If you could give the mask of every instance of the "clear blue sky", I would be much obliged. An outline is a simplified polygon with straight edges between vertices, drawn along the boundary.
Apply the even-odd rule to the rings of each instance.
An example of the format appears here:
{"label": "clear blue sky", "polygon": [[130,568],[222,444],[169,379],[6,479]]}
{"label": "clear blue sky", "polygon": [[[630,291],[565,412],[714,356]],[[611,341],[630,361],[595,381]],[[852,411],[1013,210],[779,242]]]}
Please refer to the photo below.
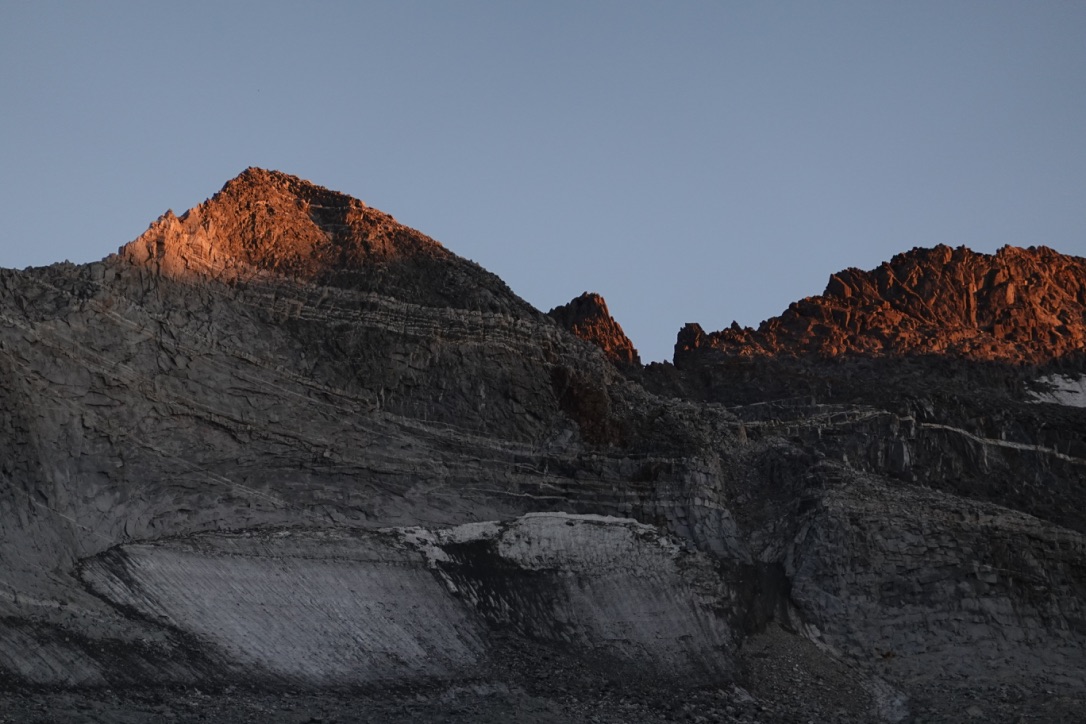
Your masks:
{"label": "clear blue sky", "polygon": [[1086,256],[1086,1],[688,2],[467,2],[63,2],[0,0],[0,267],[99,259],[139,234],[168,207],[180,212],[204,200],[250,164],[282,170],[361,198],[500,275],[522,296],[544,311],[586,290],[601,292],[645,359],[669,359],[677,330],[687,320],[717,330],[734,320],[753,326],[804,296],[821,292],[830,273],[849,266],[872,268],[901,250],[944,243],[990,252],[1004,244],[1046,244],[1066,253]]}

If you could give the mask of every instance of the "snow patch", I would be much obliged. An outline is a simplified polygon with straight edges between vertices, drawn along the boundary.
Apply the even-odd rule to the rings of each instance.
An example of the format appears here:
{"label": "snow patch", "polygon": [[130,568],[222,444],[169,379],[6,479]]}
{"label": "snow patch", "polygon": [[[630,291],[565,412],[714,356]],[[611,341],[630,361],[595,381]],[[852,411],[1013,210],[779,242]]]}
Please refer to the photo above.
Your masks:
{"label": "snow patch", "polygon": [[1086,407],[1086,376],[1078,376],[1054,374],[1039,378],[1038,382],[1051,386],[1051,390],[1044,392],[1032,392],[1035,402],[1041,402],[1081,408]]}

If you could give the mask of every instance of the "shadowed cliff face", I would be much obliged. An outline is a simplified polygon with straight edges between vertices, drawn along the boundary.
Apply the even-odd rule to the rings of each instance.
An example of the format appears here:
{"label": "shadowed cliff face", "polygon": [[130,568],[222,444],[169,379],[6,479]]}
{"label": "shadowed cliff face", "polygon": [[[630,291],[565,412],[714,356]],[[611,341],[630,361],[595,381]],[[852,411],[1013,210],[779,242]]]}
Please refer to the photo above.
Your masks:
{"label": "shadowed cliff face", "polygon": [[1080,351],[1086,346],[1086,259],[1063,255],[1045,247],[1018,248],[1006,246],[993,255],[975,253],[965,248],[940,247],[911,250],[868,272],[850,268],[831,276],[824,294],[793,303],[784,313],[761,324],[757,330],[737,326],[707,334],[697,325],[688,325],[679,335],[675,351],[675,364],[685,364],[696,354],[711,351],[735,356],[814,355],[832,357],[850,354],[873,355],[936,354],[975,360],[1038,364]]}
{"label": "shadowed cliff face", "polygon": [[[0,672],[14,693],[0,692],[0,711],[35,720],[22,693],[47,685],[78,712],[50,718],[87,722],[86,691],[246,687],[257,719],[292,721],[273,701],[285,684],[325,695],[328,687],[376,687],[378,720],[411,721],[405,703],[429,702],[420,718],[445,718],[453,700],[464,720],[609,721],[671,721],[678,711],[718,721],[899,721],[913,714],[942,722],[982,715],[999,722],[1042,705],[1051,721],[1082,711],[1086,676],[1086,408],[1073,406],[1086,367],[1063,341],[1081,327],[1082,261],[1046,250],[1005,250],[993,257],[942,249],[900,255],[882,271],[842,273],[826,293],[755,331],[706,334],[690,327],[680,365],[638,366],[636,352],[597,295],[586,295],[543,316],[487,272],[361,202],[281,173],[251,169],[182,217],[166,214],[138,239],[102,262],[0,273]],[[1059,354],[1059,377],[1020,363]],[[211,709],[236,712],[240,697],[227,690]],[[840,354],[807,356],[827,339]]]}

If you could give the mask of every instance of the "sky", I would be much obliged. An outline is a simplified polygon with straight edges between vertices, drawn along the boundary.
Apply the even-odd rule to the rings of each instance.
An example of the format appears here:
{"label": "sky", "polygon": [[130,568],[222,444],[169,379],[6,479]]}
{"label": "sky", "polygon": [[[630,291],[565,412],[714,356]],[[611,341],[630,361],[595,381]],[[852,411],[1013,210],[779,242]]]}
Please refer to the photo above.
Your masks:
{"label": "sky", "polygon": [[829,275],[848,266],[869,269],[914,246],[963,245],[989,254],[1005,244],[1046,246],[1086,257],[1086,3],[1079,0],[852,2],[562,0],[331,2],[73,2],[0,0],[0,267],[99,260],[135,237],[169,207],[179,213],[205,200],[248,166],[278,169],[360,198],[502,277],[514,291],[544,312],[586,291],[600,292],[646,361],[670,359],[677,331],[687,321],[715,331],[733,322],[754,326],[802,297],[822,293]]}

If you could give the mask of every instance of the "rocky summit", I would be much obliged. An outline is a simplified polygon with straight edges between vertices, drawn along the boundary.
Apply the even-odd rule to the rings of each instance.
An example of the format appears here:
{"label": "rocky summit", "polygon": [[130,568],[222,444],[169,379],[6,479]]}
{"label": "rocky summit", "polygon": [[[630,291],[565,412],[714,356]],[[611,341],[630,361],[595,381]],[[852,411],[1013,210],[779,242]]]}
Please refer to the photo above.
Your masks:
{"label": "rocky summit", "polygon": [[481,267],[357,200],[282,173],[250,168],[199,207],[157,219],[142,236],[100,262],[0,272],[0,721],[871,722],[1082,721],[1086,688],[1086,260],[1039,248],[1005,248],[993,256],[944,247],[912,250],[871,271],[834,274],[823,295],[798,302],[758,329],[680,330],[674,363],[644,365],[599,295],[587,294],[543,315]]}
{"label": "rocky summit", "polygon": [[766,321],[756,330],[737,326],[706,335],[698,325],[687,325],[677,344],[676,355],[683,356],[706,349],[737,356],[767,356],[815,354],[819,356],[937,354],[969,359],[1021,363],[1043,363],[1086,348],[1086,259],[1066,256],[1045,247],[1020,248],[1005,246],[994,255],[978,254],[964,247],[939,246],[929,249],[913,249],[868,272],[850,268],[831,276],[823,295],[794,302],[781,316]]}

